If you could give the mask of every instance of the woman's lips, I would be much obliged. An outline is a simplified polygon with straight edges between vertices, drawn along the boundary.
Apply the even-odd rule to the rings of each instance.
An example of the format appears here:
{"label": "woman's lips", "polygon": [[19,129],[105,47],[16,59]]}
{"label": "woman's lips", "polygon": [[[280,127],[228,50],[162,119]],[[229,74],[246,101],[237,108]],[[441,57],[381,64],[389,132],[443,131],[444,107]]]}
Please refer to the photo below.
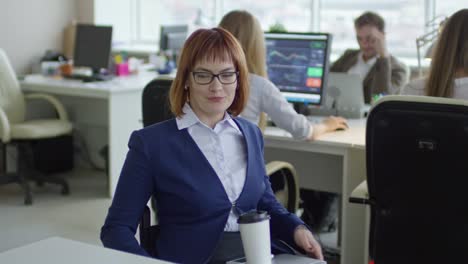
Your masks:
{"label": "woman's lips", "polygon": [[220,102],[225,98],[223,97],[209,97],[208,100],[212,102]]}

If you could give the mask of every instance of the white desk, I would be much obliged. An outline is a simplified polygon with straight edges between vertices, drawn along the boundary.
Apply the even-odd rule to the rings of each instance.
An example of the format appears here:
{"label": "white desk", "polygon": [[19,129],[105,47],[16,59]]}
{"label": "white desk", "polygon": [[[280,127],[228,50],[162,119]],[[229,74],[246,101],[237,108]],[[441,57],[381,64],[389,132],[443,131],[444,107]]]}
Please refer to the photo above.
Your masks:
{"label": "white desk", "polygon": [[265,157],[266,161],[280,160],[289,162],[295,166],[299,179],[299,186],[305,188],[342,194],[339,228],[339,244],[341,251],[341,264],[362,264],[367,263],[367,251],[368,240],[367,229],[364,224],[366,216],[364,206],[349,203],[348,199],[354,188],[366,178],[365,147],[365,120],[361,120],[347,120],[350,127],[347,131],[341,131],[325,134],[313,142],[298,141],[291,138],[290,134],[278,128],[268,127],[265,132]]}
{"label": "white desk", "polygon": [[84,137],[92,156],[93,160],[101,159],[97,153],[105,145],[109,145],[109,188],[108,193],[112,198],[125,157],[128,150],[127,145],[131,132],[142,127],[141,118],[142,109],[141,104],[143,87],[158,76],[155,72],[144,72],[134,76],[120,77],[109,81],[101,82],[86,83],[76,80],[56,79],[35,75],[28,75],[24,80],[20,81],[21,87],[25,92],[35,92],[48,93],[57,96],[65,106],[72,122]]}
{"label": "white desk", "polygon": [[54,237],[36,242],[28,245],[13,249],[0,253],[0,263],[29,264],[80,264],[101,263],[124,264],[145,264],[170,263],[163,261],[149,258],[123,252],[106,248],[66,239],[58,237]]}

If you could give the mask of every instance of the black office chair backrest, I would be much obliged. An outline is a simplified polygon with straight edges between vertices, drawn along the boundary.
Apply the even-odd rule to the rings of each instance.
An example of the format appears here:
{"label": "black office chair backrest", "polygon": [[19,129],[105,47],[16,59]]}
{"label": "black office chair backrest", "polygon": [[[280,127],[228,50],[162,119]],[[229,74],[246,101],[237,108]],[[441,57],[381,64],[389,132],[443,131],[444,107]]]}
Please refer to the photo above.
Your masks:
{"label": "black office chair backrest", "polygon": [[[155,79],[146,85],[143,91],[142,98],[142,113],[143,125],[144,127],[170,119],[174,117],[170,109],[169,97],[168,97],[170,88],[172,84],[172,80],[166,79]],[[143,213],[139,226],[140,245],[153,257],[157,256],[156,247],[156,242],[159,231],[159,225],[151,225],[151,212],[148,206],[146,206]],[[152,196],[151,201],[153,209],[156,210],[155,199]]]}
{"label": "black office chair backrest", "polygon": [[145,86],[142,97],[142,115],[144,128],[145,127],[152,124],[167,120],[174,117],[170,110],[169,97],[168,97],[170,88],[173,80],[165,79],[155,79]]}
{"label": "black office chair backrest", "polygon": [[151,225],[151,212],[149,207],[146,205],[143,214],[139,224],[139,231],[140,243],[141,247],[147,251],[147,253],[154,257],[158,256],[157,255],[156,248],[156,244],[157,238],[159,234],[159,230],[160,230],[158,225]]}
{"label": "black office chair backrest", "polygon": [[443,98],[391,96],[382,100],[373,108],[368,117],[366,135],[367,181],[371,208],[370,253],[376,264],[391,263],[468,263],[468,102]]}

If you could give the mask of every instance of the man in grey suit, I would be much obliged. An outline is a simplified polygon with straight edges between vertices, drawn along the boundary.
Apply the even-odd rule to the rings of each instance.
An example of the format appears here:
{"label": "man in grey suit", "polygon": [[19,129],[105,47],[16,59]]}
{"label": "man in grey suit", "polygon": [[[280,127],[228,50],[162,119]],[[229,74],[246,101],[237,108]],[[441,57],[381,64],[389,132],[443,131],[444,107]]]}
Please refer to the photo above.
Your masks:
{"label": "man in grey suit", "polygon": [[373,96],[383,94],[398,94],[400,89],[408,82],[409,76],[409,72],[404,64],[388,53],[385,35],[385,23],[382,17],[375,13],[371,12],[365,12],[354,21],[357,39],[360,49],[358,50],[346,50],[344,54],[332,65],[330,71],[335,72],[343,72],[360,75],[363,80],[364,98],[366,103],[370,103]]}

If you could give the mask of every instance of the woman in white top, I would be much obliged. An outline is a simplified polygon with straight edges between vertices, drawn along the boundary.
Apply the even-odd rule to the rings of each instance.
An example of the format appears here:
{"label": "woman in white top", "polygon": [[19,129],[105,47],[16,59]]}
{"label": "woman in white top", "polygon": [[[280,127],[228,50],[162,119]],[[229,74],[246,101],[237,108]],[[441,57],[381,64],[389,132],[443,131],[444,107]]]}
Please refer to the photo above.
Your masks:
{"label": "woman in white top", "polygon": [[339,129],[345,129],[348,127],[344,118],[331,116],[318,124],[311,124],[304,115],[298,114],[281,93],[277,87],[267,79],[264,36],[260,24],[256,18],[247,11],[237,11],[228,12],[222,19],[219,26],[227,30],[235,36],[240,43],[245,53],[248,67],[250,74],[250,85],[251,91],[247,105],[241,116],[255,123],[258,123],[262,112],[265,112],[277,126],[286,130],[292,134],[295,139],[307,139],[311,140],[316,138],[321,134]]}
{"label": "woman in white top", "polygon": [[406,95],[422,95],[462,99],[468,100],[468,9],[462,9],[451,16],[444,26],[441,34],[434,50],[429,74],[426,78],[414,80],[403,89],[401,94]]}

